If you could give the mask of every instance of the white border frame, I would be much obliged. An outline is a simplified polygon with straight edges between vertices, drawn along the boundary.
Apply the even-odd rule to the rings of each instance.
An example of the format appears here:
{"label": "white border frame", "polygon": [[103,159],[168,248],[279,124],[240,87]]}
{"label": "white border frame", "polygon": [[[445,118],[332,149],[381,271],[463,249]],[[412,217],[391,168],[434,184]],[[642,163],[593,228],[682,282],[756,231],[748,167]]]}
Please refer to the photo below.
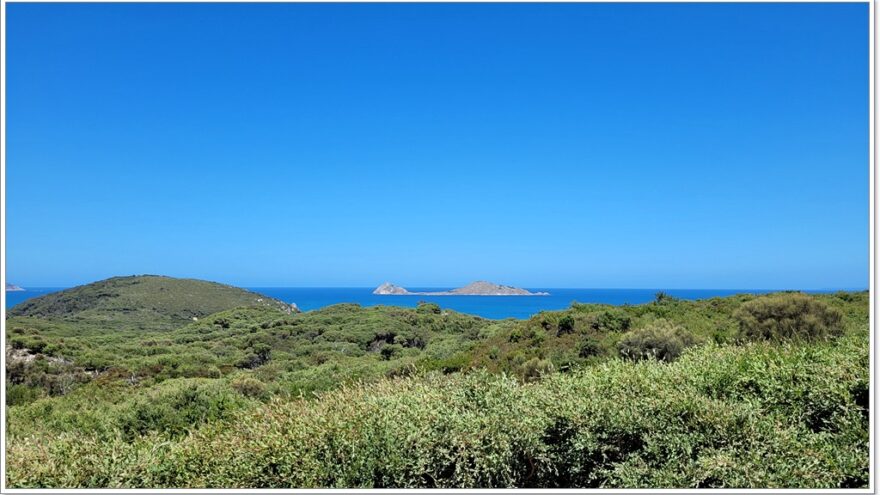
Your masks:
{"label": "white border frame", "polygon": [[[875,335],[876,295],[875,292],[876,269],[876,179],[875,68],[876,47],[875,31],[877,26],[875,0],[727,0],[728,1],[699,0],[554,0],[546,3],[869,3],[869,326],[870,326],[870,415],[869,417],[870,448],[869,487],[863,489],[6,489],[6,407],[5,407],[5,350],[0,372],[0,493],[194,493],[194,494],[212,494],[212,493],[420,493],[420,492],[507,493],[876,493],[876,415],[875,356],[877,351]],[[241,1],[241,0],[150,0],[78,1],[78,0],[0,0],[0,285],[2,285],[3,297],[0,298],[0,310],[4,316],[0,321],[0,347],[5,349],[6,321],[6,3],[473,3],[472,0],[443,0],[443,1],[411,2],[410,0],[385,0],[372,2],[366,0],[260,0],[256,2]],[[533,0],[480,0],[480,3],[545,3]]]}

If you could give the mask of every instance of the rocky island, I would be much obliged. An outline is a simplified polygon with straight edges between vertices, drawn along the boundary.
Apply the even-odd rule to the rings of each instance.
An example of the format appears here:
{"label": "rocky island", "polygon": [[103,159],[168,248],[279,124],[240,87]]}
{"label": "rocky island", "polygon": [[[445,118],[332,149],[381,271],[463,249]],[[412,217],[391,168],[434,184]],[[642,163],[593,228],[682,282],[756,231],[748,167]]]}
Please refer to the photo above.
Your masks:
{"label": "rocky island", "polygon": [[404,288],[400,287],[388,282],[384,283],[374,290],[372,294],[381,295],[398,295],[459,296],[463,295],[472,296],[545,296],[550,294],[546,292],[531,292],[525,289],[502,285],[484,281],[476,281],[465,286],[447,291],[433,292],[411,292]]}
{"label": "rocky island", "polygon": [[11,284],[7,283],[5,286],[5,290],[8,292],[17,291],[25,291],[25,289],[21,287]]}

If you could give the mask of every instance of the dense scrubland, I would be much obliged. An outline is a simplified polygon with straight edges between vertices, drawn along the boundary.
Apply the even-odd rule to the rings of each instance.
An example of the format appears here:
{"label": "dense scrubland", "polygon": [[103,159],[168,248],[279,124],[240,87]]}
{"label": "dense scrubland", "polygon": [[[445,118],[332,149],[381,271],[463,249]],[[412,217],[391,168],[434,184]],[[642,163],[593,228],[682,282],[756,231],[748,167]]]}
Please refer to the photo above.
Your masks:
{"label": "dense scrubland", "polygon": [[158,277],[122,277],[16,306],[7,319],[7,485],[17,487],[867,487],[869,470],[869,350],[868,293],[741,295],[697,301],[680,301],[661,293],[648,305],[620,306],[574,303],[566,310],[539,313],[527,320],[488,320],[421,303],[417,309],[342,304],[300,314],[281,302],[226,286]]}

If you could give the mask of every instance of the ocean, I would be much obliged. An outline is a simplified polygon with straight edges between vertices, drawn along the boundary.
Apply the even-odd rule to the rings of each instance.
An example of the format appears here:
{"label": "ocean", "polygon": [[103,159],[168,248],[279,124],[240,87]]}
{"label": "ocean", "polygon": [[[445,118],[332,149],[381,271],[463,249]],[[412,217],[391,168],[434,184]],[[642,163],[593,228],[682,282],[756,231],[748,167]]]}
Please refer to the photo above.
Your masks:
{"label": "ocean", "polygon": [[[373,288],[299,288],[266,287],[247,289],[290,303],[295,303],[301,310],[306,311],[340,303],[356,303],[363,306],[386,305],[414,307],[421,301],[435,302],[443,308],[493,319],[515,318],[523,319],[543,310],[556,310],[568,308],[572,302],[614,304],[639,304],[652,301],[659,289],[573,289],[529,288],[532,292],[542,291],[549,292],[549,296],[383,296],[372,294]],[[663,289],[667,294],[677,298],[693,300],[744,293],[760,294],[770,292],[765,290],[695,289]],[[63,289],[59,288],[29,288],[25,291],[6,292],[6,307],[12,307],[25,300]],[[410,291],[442,291],[450,288],[426,288],[412,287]],[[815,293],[832,291],[806,291]]]}

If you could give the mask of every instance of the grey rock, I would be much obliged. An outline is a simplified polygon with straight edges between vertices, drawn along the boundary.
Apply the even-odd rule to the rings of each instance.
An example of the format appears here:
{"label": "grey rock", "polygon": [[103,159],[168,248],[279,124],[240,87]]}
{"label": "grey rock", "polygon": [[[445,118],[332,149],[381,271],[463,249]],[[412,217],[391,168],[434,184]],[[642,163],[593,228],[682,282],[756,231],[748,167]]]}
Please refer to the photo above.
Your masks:
{"label": "grey rock", "polygon": [[447,291],[433,292],[411,292],[406,289],[387,282],[381,285],[373,291],[373,294],[382,295],[418,295],[441,296],[467,295],[470,296],[535,296],[550,295],[546,292],[531,292],[527,290],[519,288],[497,284],[485,281],[476,281],[465,286]]}

